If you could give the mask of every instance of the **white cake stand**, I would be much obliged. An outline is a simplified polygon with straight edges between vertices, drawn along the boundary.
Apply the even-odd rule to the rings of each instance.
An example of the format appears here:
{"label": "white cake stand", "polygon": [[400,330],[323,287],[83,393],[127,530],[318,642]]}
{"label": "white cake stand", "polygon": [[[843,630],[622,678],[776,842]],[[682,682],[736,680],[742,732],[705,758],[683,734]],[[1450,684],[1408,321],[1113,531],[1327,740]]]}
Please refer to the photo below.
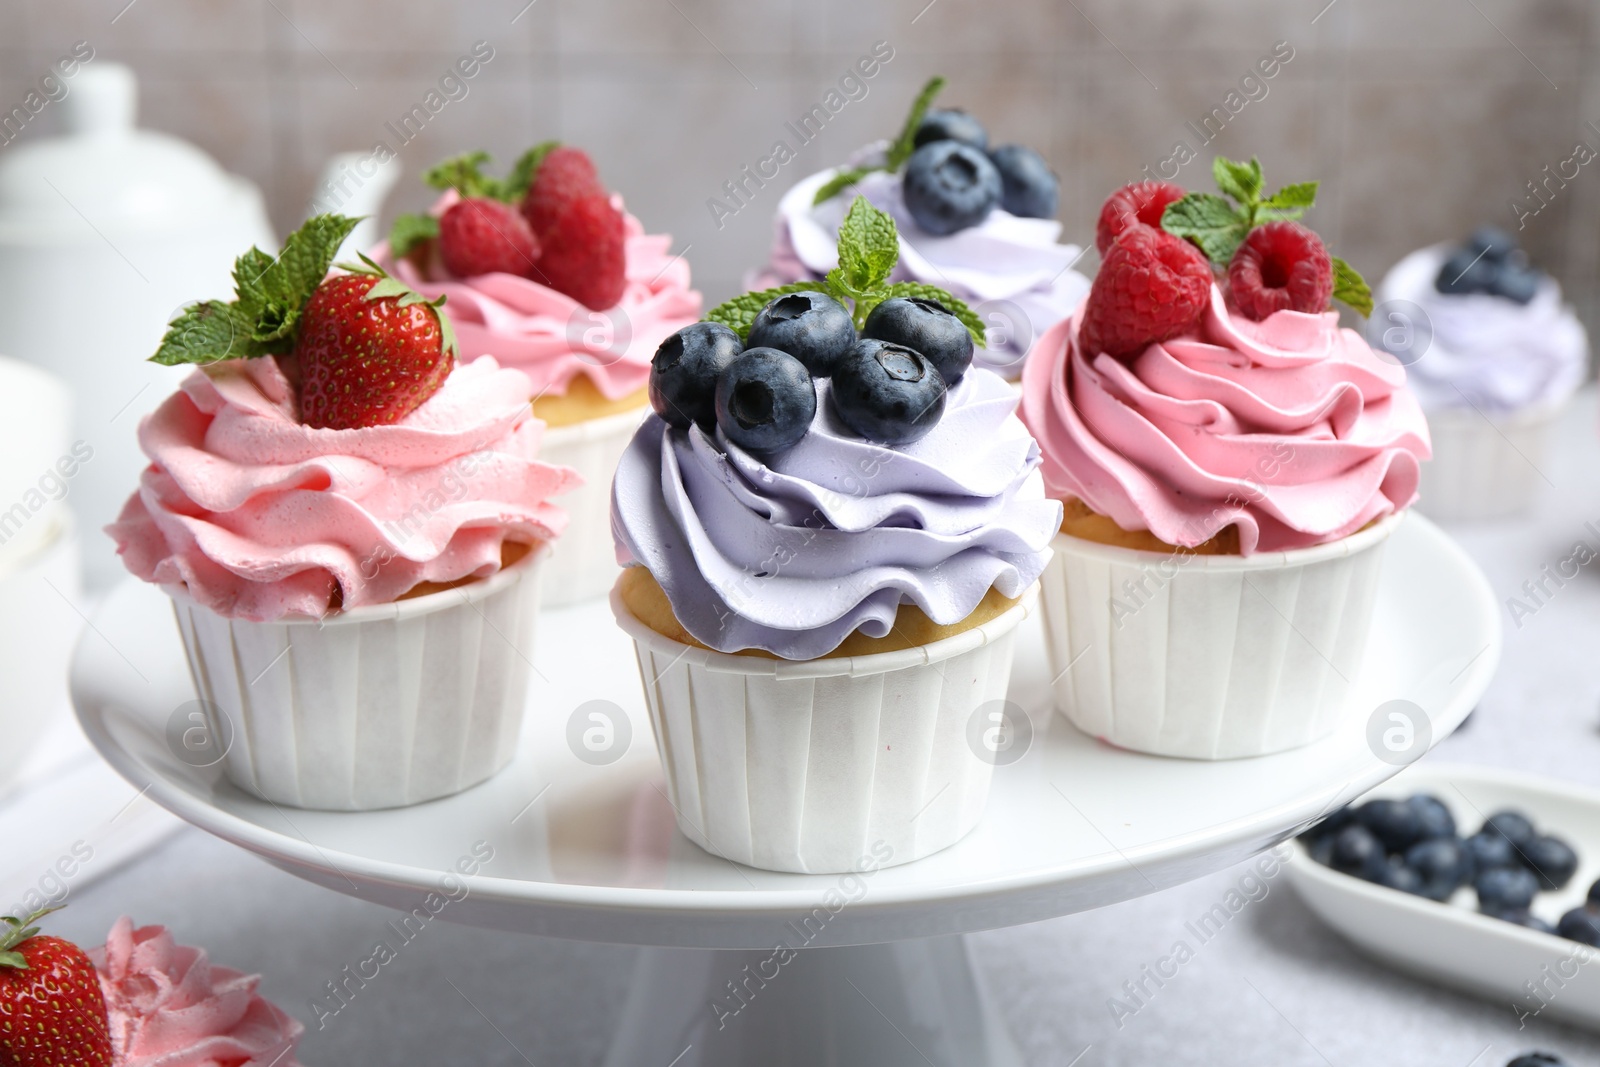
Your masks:
{"label": "white cake stand", "polygon": [[[861,877],[781,875],[740,867],[702,852],[677,833],[662,787],[631,649],[600,602],[546,614],[542,619],[529,721],[516,762],[493,780],[461,795],[411,808],[355,815],[287,809],[244,795],[212,768],[195,768],[176,757],[169,728],[194,695],[171,610],[160,591],[131,582],[113,592],[76,650],[72,692],[84,730],[106,759],[132,783],[180,817],[318,885],[405,911],[424,906],[463,857],[492,848],[493,857],[458,890],[431,899],[441,918],[510,932],[647,946],[607,1064],[624,1067],[872,1065],[876,1067],[1018,1067],[1022,1062],[971,966],[963,934],[1083,911],[1178,884],[1248,858],[1397,772],[1369,746],[1369,720],[1384,703],[1403,699],[1425,710],[1433,743],[1457,727],[1489,683],[1501,650],[1497,606],[1487,582],[1459,548],[1427,521],[1412,515],[1389,544],[1374,633],[1344,729],[1315,746],[1270,757],[1215,763],[1168,760],[1119,751],[1081,735],[1049,710],[1049,679],[1037,623],[1025,630],[1011,695],[1035,724],[1033,744],[1018,762],[998,767],[987,817],[976,833],[942,854]],[[569,720],[581,704],[614,701],[633,737],[624,756],[601,767],[579,758],[567,741]]]}

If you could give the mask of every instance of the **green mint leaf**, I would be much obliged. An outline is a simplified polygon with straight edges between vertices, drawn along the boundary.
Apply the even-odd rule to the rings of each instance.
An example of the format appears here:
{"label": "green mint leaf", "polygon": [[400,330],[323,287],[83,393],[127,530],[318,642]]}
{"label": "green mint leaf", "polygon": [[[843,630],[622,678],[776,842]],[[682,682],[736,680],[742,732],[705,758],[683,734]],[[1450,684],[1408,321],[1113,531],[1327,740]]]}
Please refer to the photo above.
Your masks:
{"label": "green mint leaf", "polygon": [[[264,352],[286,352],[291,350],[301,311],[327,273],[338,248],[361,220],[338,215],[315,215],[288,237],[279,255],[262,269],[263,255],[254,249],[236,262],[235,275],[241,279],[236,309],[248,325],[248,334],[252,340],[266,346]],[[257,275],[247,286],[242,279],[252,273]]]}
{"label": "green mint leaf", "polygon": [[1334,280],[1333,298],[1345,304],[1365,317],[1370,317],[1373,307],[1373,300],[1370,288],[1361,275],[1345,261],[1337,257],[1332,257]]}
{"label": "green mint leaf", "polygon": [[839,265],[850,292],[864,292],[883,286],[899,259],[899,243],[896,224],[891,216],[873,206],[865,197],[857,195],[840,227],[838,243]]}
{"label": "green mint leaf", "polygon": [[1233,254],[1250,229],[1250,220],[1225,199],[1213,194],[1191,193],[1167,206],[1162,216],[1162,228],[1171,234],[1192,240],[1198,245],[1215,267],[1222,269],[1226,267]]}
{"label": "green mint leaf", "polygon": [[442,190],[455,189],[463,198],[476,197],[498,198],[501,183],[482,174],[481,167],[491,160],[487,152],[475,151],[446,159],[424,173],[423,181],[431,187]]}
{"label": "green mint leaf", "polygon": [[1301,218],[1307,209],[1313,206],[1319,183],[1314,181],[1291,184],[1284,187],[1259,203],[1256,210],[1257,223],[1276,220],[1293,220]]}
{"label": "green mint leaf", "polygon": [[525,152],[517,161],[508,175],[500,184],[500,198],[511,203],[520,203],[525,196],[545,158],[562,143],[555,140],[549,140],[536,145]]}
{"label": "green mint leaf", "polygon": [[825,287],[821,283],[813,282],[788,284],[770,289],[745,293],[714,307],[704,315],[705,320],[724,324],[734,330],[742,340],[747,340],[750,327],[755,317],[769,302],[785,294],[804,291],[817,291]]}
{"label": "green mint leaf", "polygon": [[[876,302],[897,297],[930,299],[938,301],[964,324],[972,335],[976,346],[986,347],[986,323],[963,301],[942,288],[918,282],[900,282],[888,286],[873,295],[878,298]],[[866,315],[862,315],[863,324]]]}
{"label": "green mint leaf", "polygon": [[439,232],[439,222],[437,218],[424,214],[401,214],[394,219],[389,236],[390,254],[397,259],[405,257],[418,245],[425,241],[438,238]]}
{"label": "green mint leaf", "polygon": [[819,188],[813,200],[813,206],[823,203],[848,188],[856,184],[867,175],[886,168],[874,166],[846,168],[840,170]]}
{"label": "green mint leaf", "polygon": [[1220,190],[1247,208],[1253,207],[1259,199],[1263,186],[1262,170],[1259,161],[1253,157],[1248,163],[1232,161],[1218,155],[1213,162],[1213,176]]}
{"label": "green mint leaf", "polygon": [[886,169],[896,173],[915,150],[914,140],[916,132],[934,99],[946,84],[943,76],[935,76],[926,83],[915,100],[900,133],[888,148],[886,156]]}
{"label": "green mint leaf", "polygon": [[242,316],[235,305],[213,300],[192,305],[170,324],[156,353],[150,358],[152,362],[170,366],[207,363],[262,354],[250,338],[251,323]]}

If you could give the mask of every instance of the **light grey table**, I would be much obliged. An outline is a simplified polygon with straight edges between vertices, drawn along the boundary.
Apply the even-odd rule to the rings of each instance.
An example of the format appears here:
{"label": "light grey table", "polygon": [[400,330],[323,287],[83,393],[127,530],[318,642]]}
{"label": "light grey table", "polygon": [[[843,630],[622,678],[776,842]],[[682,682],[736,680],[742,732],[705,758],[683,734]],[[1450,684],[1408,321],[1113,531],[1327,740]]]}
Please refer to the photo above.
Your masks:
{"label": "light grey table", "polygon": [[[1310,915],[1280,878],[1203,946],[1184,926],[1211,908],[1249,868],[1244,867],[1098,911],[974,937],[978,959],[1020,1045],[1038,1067],[1082,1067],[1412,1065],[1499,1067],[1516,1052],[1540,1047],[1564,1054],[1574,1067],[1600,1063],[1600,1037],[1535,1018],[1522,1031],[1510,1006],[1475,1000],[1415,981],[1363,959]],[[600,1063],[631,976],[633,949],[527,938],[436,922],[322,1029],[309,1029],[300,1053],[310,1067],[449,1064],[576,1067]],[[99,943],[117,915],[172,926],[183,942],[205,946],[215,962],[262,973],[265,994],[314,1027],[310,1002],[346,966],[367,956],[393,912],[308,885],[196,830],[185,829],[154,853],[73,895],[55,930],[86,945]],[[1600,569],[1598,560],[1517,627],[1505,613],[1504,662],[1475,716],[1429,758],[1503,765],[1600,786]],[[1553,455],[1540,465],[1547,480],[1538,514],[1530,519],[1450,528],[1482,565],[1501,602],[1583,540],[1600,549],[1586,522],[1600,526],[1600,434],[1592,390],[1569,412]],[[1196,955],[1131,1013],[1113,1014],[1112,997],[1134,1006],[1122,987],[1187,939]]]}

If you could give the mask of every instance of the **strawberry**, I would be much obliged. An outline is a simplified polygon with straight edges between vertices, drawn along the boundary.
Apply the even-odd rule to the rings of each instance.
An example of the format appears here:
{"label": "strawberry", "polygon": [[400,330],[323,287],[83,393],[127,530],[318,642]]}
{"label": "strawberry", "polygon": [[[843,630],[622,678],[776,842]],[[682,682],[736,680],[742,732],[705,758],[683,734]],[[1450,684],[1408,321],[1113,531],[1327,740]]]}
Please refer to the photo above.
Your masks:
{"label": "strawberry", "polygon": [[1115,239],[1127,229],[1139,223],[1159,229],[1166,206],[1183,198],[1187,190],[1171,182],[1143,181],[1124,186],[1113,192],[1103,204],[1097,225],[1096,236],[1096,249],[1103,257]]}
{"label": "strawberry", "polygon": [[1079,344],[1091,359],[1101,351],[1119,359],[1138,355],[1147,345],[1171,338],[1195,326],[1207,305],[1214,274],[1205,256],[1185,239],[1138,223],[1120,234],[1110,247],[1093,282],[1079,326]]}
{"label": "strawberry", "polygon": [[453,365],[456,346],[448,321],[439,309],[367,261],[372,273],[353,273],[327,278],[317,287],[302,311],[293,352],[298,371],[301,421],[308,426],[338,429],[391,424],[411,413],[442,386]]}
{"label": "strawberry", "polygon": [[8,916],[1,919],[9,928],[0,940],[0,1063],[8,1067],[111,1067],[113,1059],[107,1010],[97,972],[87,955],[75,945],[55,937],[39,936],[35,921],[58,909],[49,907],[22,920]]}
{"label": "strawberry", "polygon": [[622,296],[626,283],[625,228],[623,215],[613,207],[607,194],[598,190],[583,194],[567,205],[541,237],[544,248],[535,278],[592,309],[601,310],[615,306]]}
{"label": "strawberry", "polygon": [[540,254],[539,242],[529,225],[515,207],[500,200],[475,197],[461,200],[446,211],[439,221],[438,248],[443,264],[455,276],[464,278],[495,272],[531,277]]}
{"label": "strawberry", "polygon": [[604,192],[594,164],[583,150],[559,145],[549,150],[539,163],[520,205],[521,212],[536,235],[542,240],[555,226],[560,217],[580,198],[588,194]]}

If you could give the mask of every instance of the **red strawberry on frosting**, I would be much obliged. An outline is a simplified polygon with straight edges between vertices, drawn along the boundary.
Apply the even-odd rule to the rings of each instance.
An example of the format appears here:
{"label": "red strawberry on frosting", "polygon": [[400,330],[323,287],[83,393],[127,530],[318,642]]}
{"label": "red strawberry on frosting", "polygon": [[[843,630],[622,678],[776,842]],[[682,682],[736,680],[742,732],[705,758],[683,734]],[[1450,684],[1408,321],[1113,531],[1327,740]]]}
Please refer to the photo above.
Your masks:
{"label": "red strawberry on frosting", "polygon": [[1153,343],[1166,340],[1194,327],[1207,304],[1214,274],[1204,255],[1192,244],[1167,232],[1140,224],[1125,230],[1111,245],[1093,282],[1079,325],[1079,343],[1090,356],[1104,352],[1120,359],[1134,356]]}
{"label": "red strawberry on frosting", "polygon": [[56,937],[40,936],[34,923],[57,908],[38,912],[23,920],[5,916],[5,934],[0,939],[0,1063],[8,1067],[112,1067],[113,1058],[107,1010],[97,971],[86,953],[73,944]]}

